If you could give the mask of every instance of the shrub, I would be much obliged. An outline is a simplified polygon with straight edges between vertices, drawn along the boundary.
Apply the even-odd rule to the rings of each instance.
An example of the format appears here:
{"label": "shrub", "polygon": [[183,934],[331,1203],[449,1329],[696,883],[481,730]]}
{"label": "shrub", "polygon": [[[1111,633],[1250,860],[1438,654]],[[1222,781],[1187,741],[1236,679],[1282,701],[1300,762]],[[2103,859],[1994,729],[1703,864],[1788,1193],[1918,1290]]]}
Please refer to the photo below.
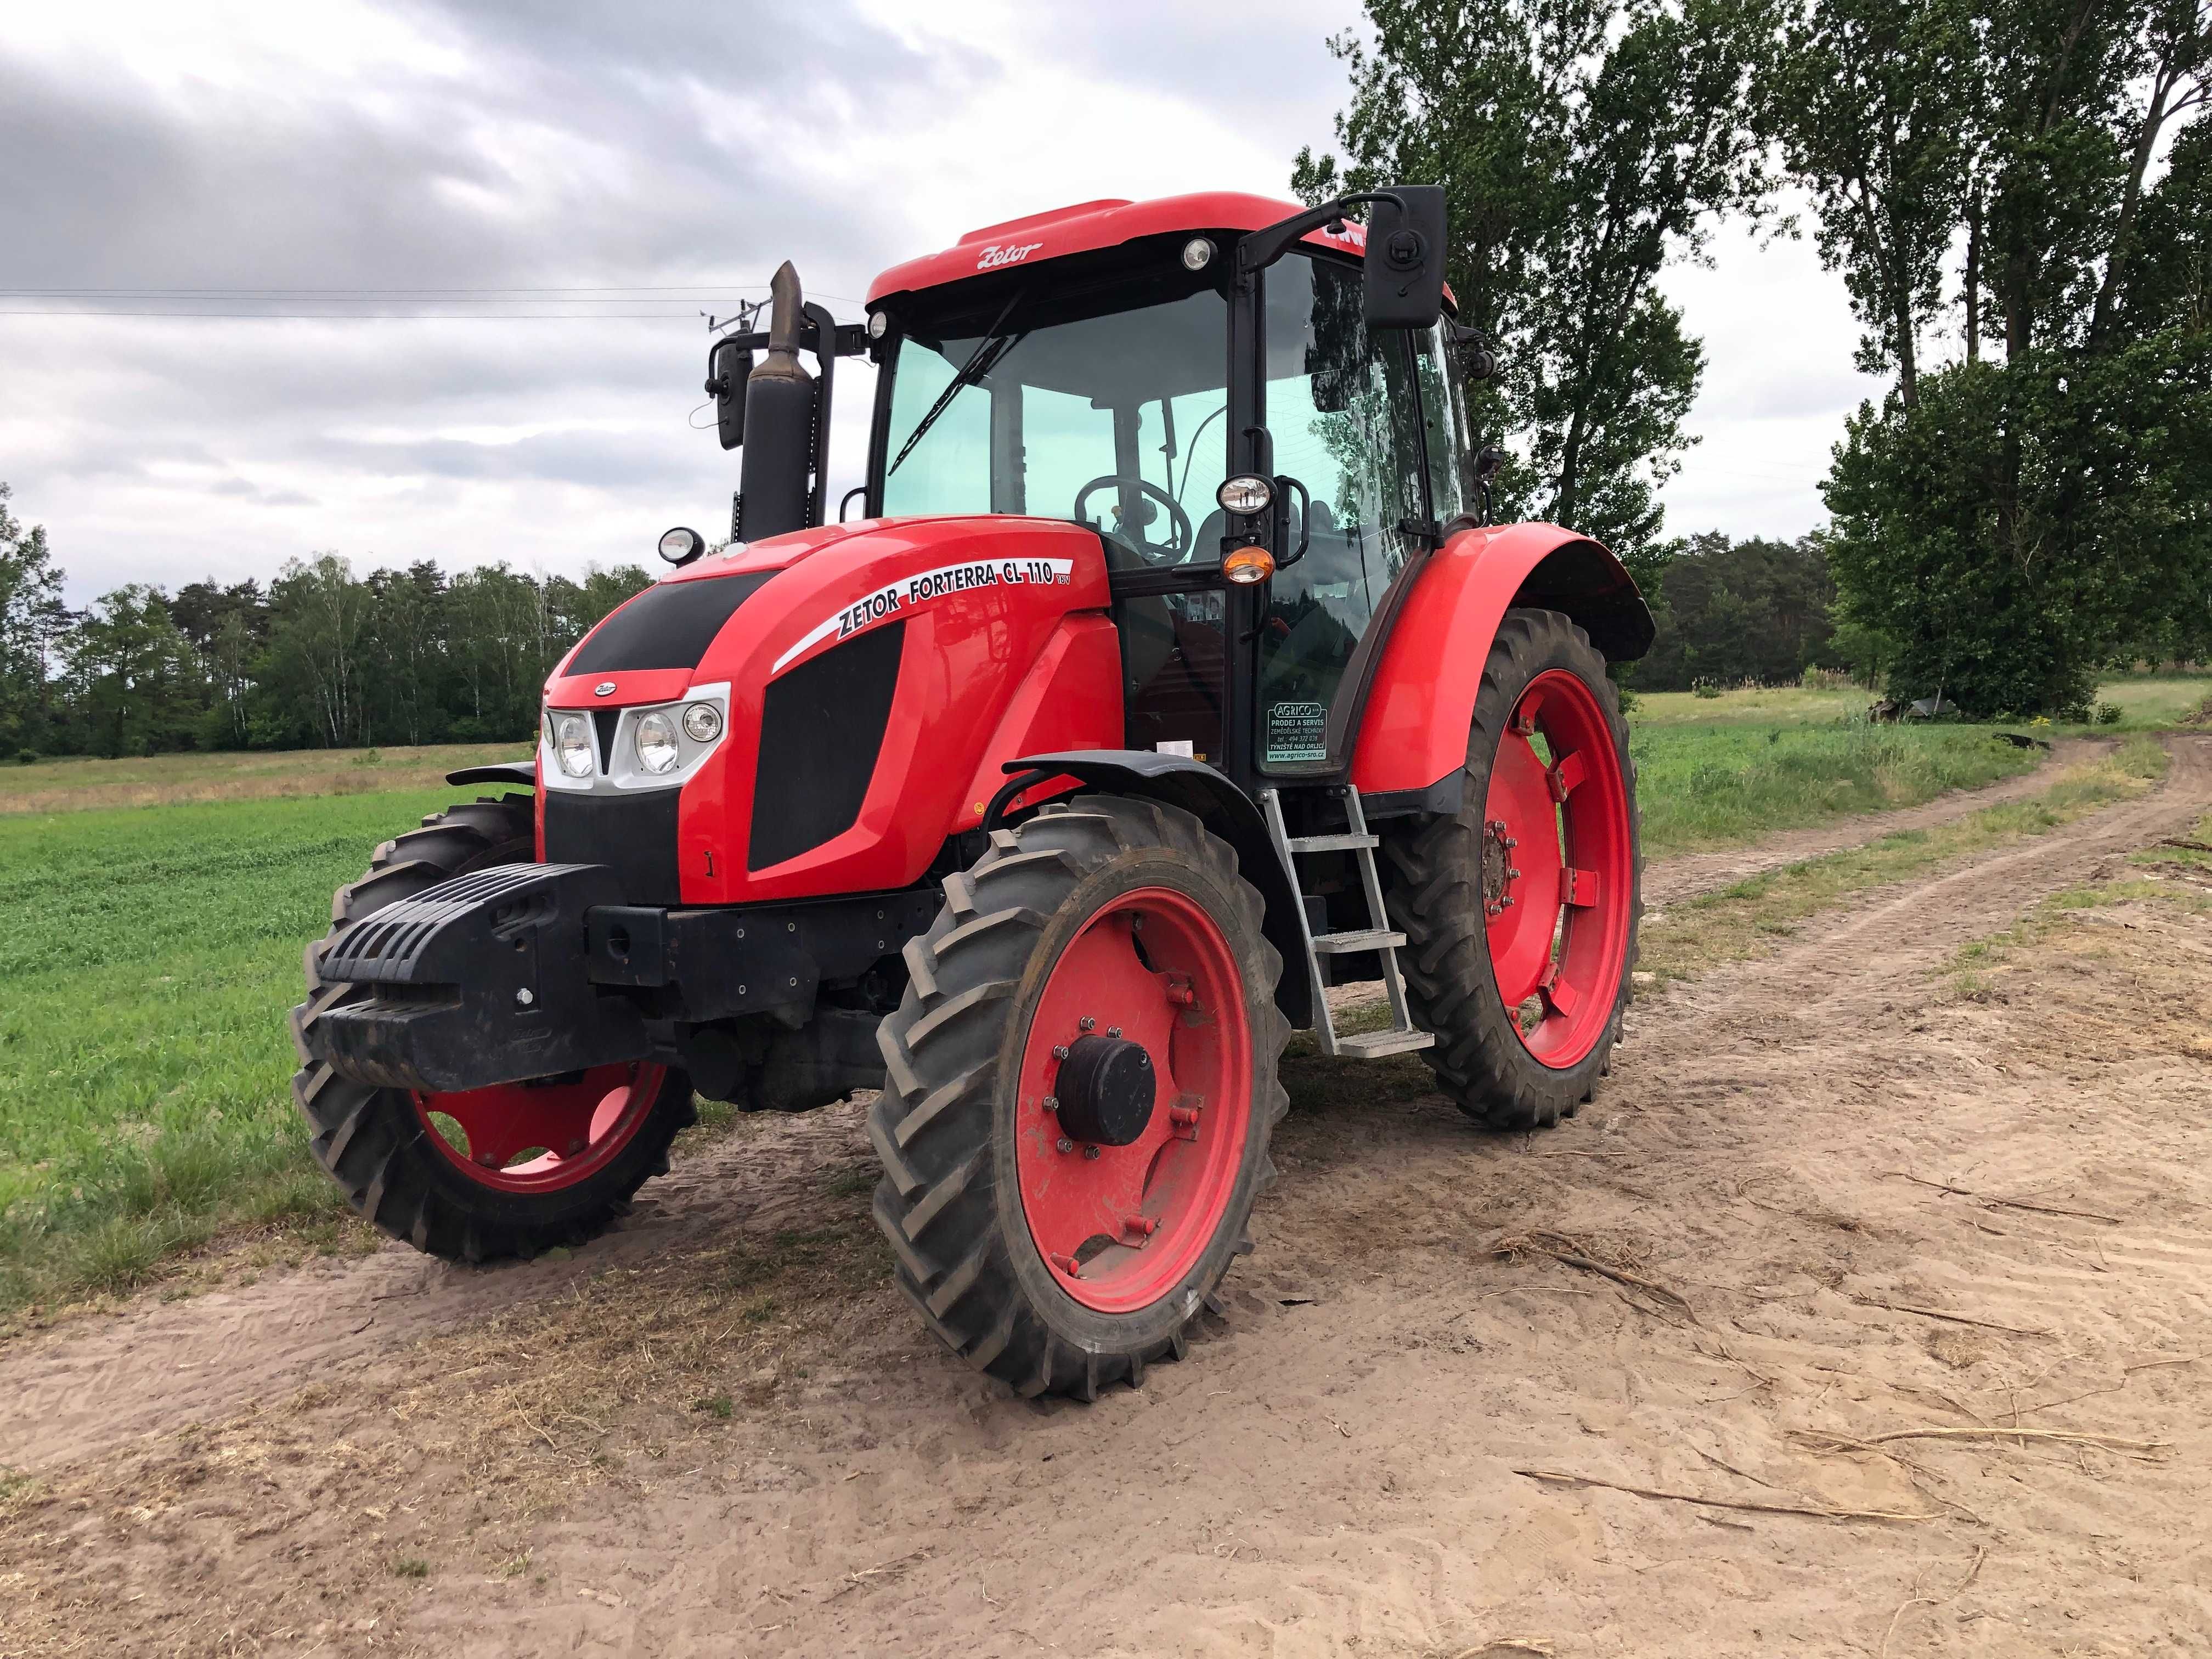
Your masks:
{"label": "shrub", "polygon": [[2094,705],[2094,714],[2095,723],[2101,725],[2116,725],[2123,719],[2123,710],[2118,704],[2100,701]]}

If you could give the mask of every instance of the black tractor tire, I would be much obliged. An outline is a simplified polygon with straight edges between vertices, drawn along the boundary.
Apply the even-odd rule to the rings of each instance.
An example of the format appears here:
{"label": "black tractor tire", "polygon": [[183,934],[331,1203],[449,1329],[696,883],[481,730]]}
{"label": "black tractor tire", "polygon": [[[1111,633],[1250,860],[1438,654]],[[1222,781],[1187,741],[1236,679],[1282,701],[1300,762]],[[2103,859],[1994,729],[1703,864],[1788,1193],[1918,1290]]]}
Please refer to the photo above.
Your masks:
{"label": "black tractor tire", "polygon": [[[873,1212],[896,1258],[895,1282],[934,1332],[967,1362],[1027,1396],[1066,1393],[1090,1401],[1111,1382],[1140,1385],[1149,1362],[1185,1355],[1188,1330],[1235,1258],[1251,1249],[1247,1230],[1253,1202],[1275,1176],[1267,1141],[1289,1103],[1277,1067],[1290,1028],[1273,1000],[1282,959],[1261,933],[1262,897],[1239,873],[1235,853],[1189,812],[1146,799],[1089,794],[1048,805],[1014,830],[999,830],[977,864],[944,880],[945,906],[928,932],[904,949],[911,981],[900,1006],[878,1029],[889,1080],[868,1115],[868,1133],[884,1168]],[[1103,1313],[1077,1301],[1061,1287],[1030,1231],[1020,1193],[1013,1123],[1030,1023],[1061,953],[1088,921],[1121,895],[1158,885],[1174,888],[1200,903],[1227,943],[1242,982],[1252,1070],[1244,1139],[1230,1193],[1200,1255],[1170,1291],[1131,1313]]]}
{"label": "black tractor tire", "polygon": [[[1414,1024],[1438,1039],[1424,1054],[1446,1094],[1473,1118],[1498,1130],[1525,1130],[1554,1126],[1589,1100],[1611,1063],[1632,992],[1641,905],[1642,850],[1628,732],[1604,659],[1579,626],[1559,611],[1518,607],[1505,613],[1489,652],[1473,714],[1460,810],[1385,834],[1386,901],[1393,925],[1407,937],[1400,955]],[[1492,761],[1522,693],[1538,674],[1564,669],[1584,682],[1602,710],[1626,787],[1632,870],[1626,953],[1611,1016],[1595,1047],[1572,1066],[1553,1068],[1537,1060],[1519,1038],[1516,1010],[1505,1006],[1492,973],[1486,939],[1482,871],[1486,807]]]}
{"label": "black tractor tire", "polygon": [[374,912],[453,877],[534,858],[533,799],[526,794],[454,805],[377,848],[364,875],[334,895],[331,931],[307,948],[304,965],[307,997],[291,1013],[291,1028],[301,1065],[293,1079],[293,1097],[313,1132],[310,1149],[357,1212],[383,1232],[432,1255],[475,1263],[512,1256],[529,1258],[549,1248],[584,1243],[627,1212],[631,1197],[647,1178],[666,1172],[668,1148],[678,1131],[696,1121],[689,1079],[672,1067],[647,1117],[613,1159],[572,1187],[545,1193],[507,1192],[473,1181],[428,1139],[434,1133],[405,1091],[379,1088],[343,1077],[312,1055],[307,1033],[322,1012],[359,994],[349,983],[325,981],[319,965],[334,940]]}

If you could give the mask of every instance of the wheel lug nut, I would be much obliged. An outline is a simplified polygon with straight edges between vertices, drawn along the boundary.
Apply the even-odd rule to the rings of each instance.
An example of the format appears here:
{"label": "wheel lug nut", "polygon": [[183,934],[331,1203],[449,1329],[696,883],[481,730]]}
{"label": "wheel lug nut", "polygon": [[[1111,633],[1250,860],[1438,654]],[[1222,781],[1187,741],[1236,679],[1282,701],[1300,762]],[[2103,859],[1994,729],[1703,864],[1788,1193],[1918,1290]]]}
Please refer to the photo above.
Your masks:
{"label": "wheel lug nut", "polygon": [[1504,839],[1504,845],[1509,850],[1517,848],[1518,842],[1517,838],[1509,836]]}
{"label": "wheel lug nut", "polygon": [[1069,1056],[1069,1048],[1065,1045],[1055,1045],[1052,1051],[1054,1058],[1060,1060],[1066,1060]]}
{"label": "wheel lug nut", "polygon": [[1048,1095],[1042,1098],[1041,1104],[1043,1110],[1048,1114],[1056,1114],[1060,1103],[1055,1096]]}
{"label": "wheel lug nut", "polygon": [[1088,1032],[1095,1029],[1096,1022],[1094,1018],[1087,1015],[1081,1018],[1079,1022],[1079,1029],[1084,1031]]}
{"label": "wheel lug nut", "polygon": [[1122,1035],[1122,1028],[1117,1025],[1107,1028],[1107,1034],[1109,1038],[1120,1038]]}
{"label": "wheel lug nut", "polygon": [[1085,1147],[1084,1155],[1086,1159],[1096,1160],[1101,1156],[1100,1148],[1095,1145],[1089,1145]]}
{"label": "wheel lug nut", "polygon": [[1517,868],[1508,868],[1506,874],[1508,879],[1517,879],[1521,878],[1522,872]]}
{"label": "wheel lug nut", "polygon": [[1063,1154],[1073,1152],[1074,1148],[1073,1140],[1063,1135],[1056,1142],[1057,1150]]}

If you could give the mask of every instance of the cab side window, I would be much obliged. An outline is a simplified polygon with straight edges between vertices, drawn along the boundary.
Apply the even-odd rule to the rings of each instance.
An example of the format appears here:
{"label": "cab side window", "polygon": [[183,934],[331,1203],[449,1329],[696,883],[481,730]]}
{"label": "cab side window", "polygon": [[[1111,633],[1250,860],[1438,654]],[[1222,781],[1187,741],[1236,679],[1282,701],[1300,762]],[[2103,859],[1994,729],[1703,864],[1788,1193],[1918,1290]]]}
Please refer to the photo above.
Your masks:
{"label": "cab side window", "polygon": [[[1420,416],[1412,349],[1401,332],[1370,337],[1362,321],[1360,275],[1352,266],[1296,253],[1271,268],[1266,275],[1267,422],[1273,441],[1275,471],[1302,483],[1310,501],[1304,557],[1273,576],[1260,642],[1259,748],[1263,765],[1291,767],[1328,760],[1325,732],[1352,656],[1386,589],[1420,542],[1400,526],[1424,523]],[[1299,534],[1293,507],[1292,546]]]}

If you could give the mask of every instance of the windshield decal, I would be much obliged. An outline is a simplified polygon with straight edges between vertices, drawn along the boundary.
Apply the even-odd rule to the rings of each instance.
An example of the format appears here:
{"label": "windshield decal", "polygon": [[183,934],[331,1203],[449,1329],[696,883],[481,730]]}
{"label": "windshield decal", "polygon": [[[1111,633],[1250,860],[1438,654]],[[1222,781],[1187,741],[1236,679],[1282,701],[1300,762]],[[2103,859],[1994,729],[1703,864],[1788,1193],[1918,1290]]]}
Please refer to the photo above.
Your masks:
{"label": "windshield decal", "polygon": [[906,614],[916,605],[957,592],[1002,586],[1066,585],[1072,581],[1073,559],[1008,558],[986,561],[969,561],[909,575],[870,593],[819,623],[776,659],[770,670],[772,676],[827,639],[842,640],[879,622]]}

